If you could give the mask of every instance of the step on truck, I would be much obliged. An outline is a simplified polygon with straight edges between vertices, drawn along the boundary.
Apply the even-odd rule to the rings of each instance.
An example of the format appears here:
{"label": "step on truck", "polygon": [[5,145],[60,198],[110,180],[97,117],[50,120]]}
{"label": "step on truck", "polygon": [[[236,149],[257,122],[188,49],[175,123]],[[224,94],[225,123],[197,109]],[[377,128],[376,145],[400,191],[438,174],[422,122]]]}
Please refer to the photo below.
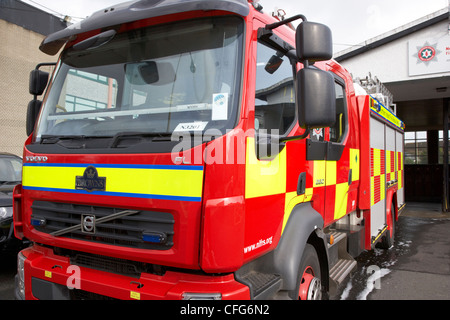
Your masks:
{"label": "step on truck", "polygon": [[23,183],[14,189],[14,224],[16,237],[30,239],[33,244],[19,253],[16,289],[16,299],[324,299],[356,267],[355,257],[379,244],[387,248],[393,245],[396,219],[403,204],[403,123],[380,100],[354,85],[350,73],[332,59],[331,29],[299,15],[284,20],[265,14],[259,4],[243,0],[163,0],[127,2],[95,13],[83,21],[46,37],[39,48],[45,53],[59,56],[51,76],[38,67],[30,73],[30,92],[35,98],[28,104],[27,135],[23,155]]}

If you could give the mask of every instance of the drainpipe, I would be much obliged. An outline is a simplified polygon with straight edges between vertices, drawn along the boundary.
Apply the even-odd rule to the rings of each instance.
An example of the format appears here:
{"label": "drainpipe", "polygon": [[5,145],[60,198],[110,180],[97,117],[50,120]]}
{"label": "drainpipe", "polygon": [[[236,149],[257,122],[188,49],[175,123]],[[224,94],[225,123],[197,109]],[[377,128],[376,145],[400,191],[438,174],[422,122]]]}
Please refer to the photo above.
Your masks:
{"label": "drainpipe", "polygon": [[449,212],[449,158],[448,154],[449,148],[449,140],[448,142],[449,136],[448,132],[449,130],[449,112],[450,98],[444,98],[443,101],[443,176],[443,191],[442,212]]}

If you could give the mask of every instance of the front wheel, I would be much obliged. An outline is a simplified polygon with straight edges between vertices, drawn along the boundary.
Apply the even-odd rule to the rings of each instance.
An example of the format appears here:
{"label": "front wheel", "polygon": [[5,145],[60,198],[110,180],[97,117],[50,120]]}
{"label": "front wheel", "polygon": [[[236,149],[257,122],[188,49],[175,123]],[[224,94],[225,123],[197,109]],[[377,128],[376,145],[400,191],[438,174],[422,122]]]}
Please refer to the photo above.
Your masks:
{"label": "front wheel", "polygon": [[322,300],[322,291],[321,278],[320,265],[316,250],[312,245],[306,244],[301,261],[299,269],[297,283],[295,291],[290,292],[290,296],[294,299],[305,300]]}

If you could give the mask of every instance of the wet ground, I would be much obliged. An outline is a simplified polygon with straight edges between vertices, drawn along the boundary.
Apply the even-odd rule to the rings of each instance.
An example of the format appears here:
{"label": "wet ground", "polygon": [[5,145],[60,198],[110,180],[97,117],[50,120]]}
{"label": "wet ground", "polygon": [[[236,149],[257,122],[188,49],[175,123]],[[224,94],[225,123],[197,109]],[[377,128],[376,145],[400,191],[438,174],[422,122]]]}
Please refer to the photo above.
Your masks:
{"label": "wet ground", "polygon": [[11,255],[7,255],[1,254],[0,257],[0,300],[14,300],[14,277],[16,273],[16,257]]}
{"label": "wet ground", "polygon": [[396,226],[395,245],[388,250],[376,249],[365,252],[357,258],[357,269],[346,282],[341,285],[336,295],[331,298],[335,300],[411,300],[415,299],[426,300],[450,300],[450,214],[442,214],[440,204],[408,203]]}

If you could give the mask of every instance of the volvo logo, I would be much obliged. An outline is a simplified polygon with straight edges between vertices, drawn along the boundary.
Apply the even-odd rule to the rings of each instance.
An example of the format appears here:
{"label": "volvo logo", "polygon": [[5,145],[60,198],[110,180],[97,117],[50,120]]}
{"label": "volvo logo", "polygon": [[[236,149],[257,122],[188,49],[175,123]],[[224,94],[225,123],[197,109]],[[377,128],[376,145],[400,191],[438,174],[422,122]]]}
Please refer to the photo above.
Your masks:
{"label": "volvo logo", "polygon": [[26,156],[26,161],[29,162],[46,162],[48,161],[48,157],[44,156]]}
{"label": "volvo logo", "polygon": [[95,232],[95,221],[96,219],[94,215],[82,215],[81,218],[81,231],[84,233],[94,234]]}

